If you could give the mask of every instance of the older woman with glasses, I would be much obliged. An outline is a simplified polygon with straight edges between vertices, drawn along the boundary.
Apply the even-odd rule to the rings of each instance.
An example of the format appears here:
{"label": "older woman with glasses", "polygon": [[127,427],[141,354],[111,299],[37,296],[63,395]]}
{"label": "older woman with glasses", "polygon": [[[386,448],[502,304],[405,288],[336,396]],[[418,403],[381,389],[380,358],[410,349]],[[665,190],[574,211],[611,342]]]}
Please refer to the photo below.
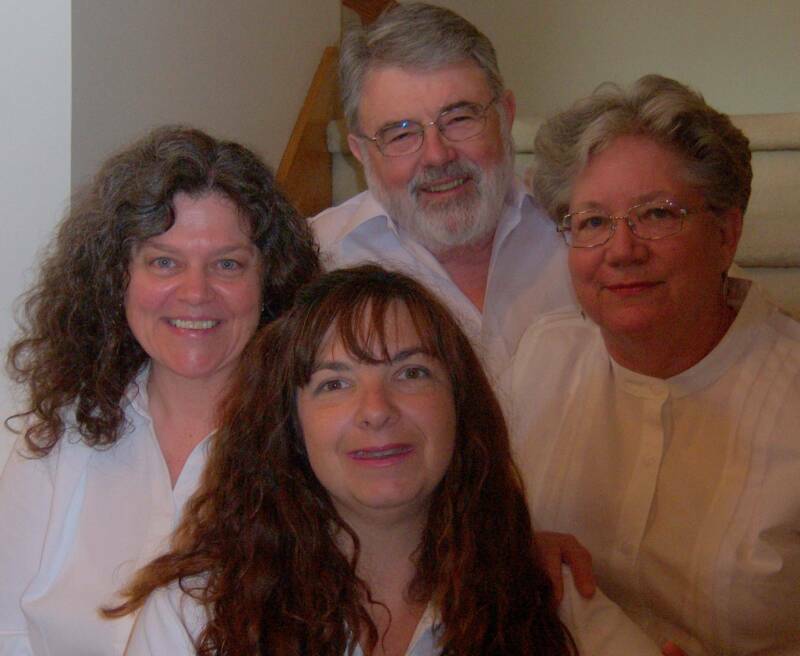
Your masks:
{"label": "older woman with glasses", "polygon": [[528,481],[532,513],[544,529],[573,532],[592,552],[600,585],[660,644],[670,639],[691,655],[798,654],[800,634],[800,325],[771,305],[754,285],[728,275],[740,235],[752,179],[748,141],[726,116],[709,107],[700,95],[672,80],[650,74],[626,91],[609,84],[546,123],[537,136],[533,187],[569,245],[569,269],[582,310],[549,314],[528,330],[515,356],[511,377],[517,459]]}

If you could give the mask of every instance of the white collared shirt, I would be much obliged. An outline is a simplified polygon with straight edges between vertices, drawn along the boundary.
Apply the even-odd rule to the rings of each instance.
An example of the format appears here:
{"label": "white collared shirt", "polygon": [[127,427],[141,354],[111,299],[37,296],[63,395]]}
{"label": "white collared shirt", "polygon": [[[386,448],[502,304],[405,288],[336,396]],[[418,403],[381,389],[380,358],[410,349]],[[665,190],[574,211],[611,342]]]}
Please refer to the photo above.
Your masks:
{"label": "white collared shirt", "polygon": [[48,456],[38,459],[25,458],[22,443],[18,442],[0,477],[0,656],[111,656],[124,653],[134,619],[129,616],[113,621],[101,619],[97,607],[119,601],[113,593],[125,583],[130,575],[164,549],[186,500],[195,490],[206,459],[207,438],[193,449],[173,489],[167,466],[157,441],[147,409],[146,374],[142,372],[123,401],[130,428],[112,447],[99,449],[86,446],[75,431],[67,431]]}
{"label": "white collared shirt", "polygon": [[499,378],[506,368],[521,336],[530,324],[543,313],[575,303],[566,263],[566,246],[555,230],[555,225],[524,189],[519,181],[514,181],[495,235],[482,314],[461,291],[433,255],[396,225],[368,190],[335,207],[331,208],[310,219],[310,224],[320,245],[327,269],[373,262],[407,273],[421,282],[441,298],[455,315],[494,377]]}
{"label": "white collared shirt", "polygon": [[753,285],[730,330],[713,351],[689,370],[663,381],[626,370],[608,357],[598,326],[574,312],[554,313],[540,320],[524,336],[511,368],[514,446],[538,529],[571,532],[591,551],[601,587],[659,644],[671,639],[693,656],[723,656],[800,654],[800,325],[771,306]]}
{"label": "white collared shirt", "polygon": [[[590,601],[580,597],[575,590],[569,570],[563,568],[565,596],[559,610],[562,620],[575,638],[581,656],[660,656],[660,651],[622,611],[598,591]],[[207,622],[205,611],[194,599],[183,592],[174,582],[169,587],[156,590],[148,599],[137,619],[125,656],[190,656],[195,654],[194,642]],[[405,656],[440,656],[441,652],[438,642],[443,634],[441,621],[433,607],[428,605],[409,643]],[[353,656],[364,656],[361,647],[357,646]]]}

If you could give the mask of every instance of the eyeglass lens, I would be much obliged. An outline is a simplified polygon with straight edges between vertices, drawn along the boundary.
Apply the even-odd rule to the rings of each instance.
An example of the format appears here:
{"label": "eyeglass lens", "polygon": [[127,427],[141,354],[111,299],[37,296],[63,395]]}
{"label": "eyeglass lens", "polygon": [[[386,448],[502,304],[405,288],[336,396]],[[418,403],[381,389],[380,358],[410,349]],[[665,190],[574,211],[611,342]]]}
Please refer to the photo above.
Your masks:
{"label": "eyeglass lens", "polygon": [[638,205],[629,209],[625,216],[613,217],[594,210],[585,210],[565,216],[566,237],[569,244],[580,247],[588,247],[603,244],[612,237],[616,220],[625,220],[633,233],[641,239],[655,240],[670,236],[680,231],[686,210],[679,207],[674,201],[662,200]]}
{"label": "eyeglass lens", "polygon": [[[486,123],[486,108],[479,105],[465,104],[444,112],[432,123],[447,140],[455,142],[464,141],[480,134]],[[377,144],[384,155],[395,156],[413,153],[420,148],[424,140],[425,125],[415,121],[406,120],[382,129],[376,136]]]}

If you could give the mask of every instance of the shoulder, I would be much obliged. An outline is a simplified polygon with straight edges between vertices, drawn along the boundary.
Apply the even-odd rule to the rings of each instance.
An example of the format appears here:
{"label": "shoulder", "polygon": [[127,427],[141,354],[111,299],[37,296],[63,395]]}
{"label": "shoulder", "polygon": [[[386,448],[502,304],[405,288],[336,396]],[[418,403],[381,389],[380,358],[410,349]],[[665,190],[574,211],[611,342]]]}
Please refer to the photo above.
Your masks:
{"label": "shoulder", "polygon": [[362,222],[382,211],[379,204],[374,199],[369,191],[364,191],[336,206],[327,209],[307,220],[322,249],[341,240]]}
{"label": "shoulder", "polygon": [[525,330],[513,357],[513,369],[517,371],[528,368],[532,363],[542,360],[555,363],[565,358],[573,358],[602,343],[600,332],[596,325],[588,319],[575,307],[566,307],[542,315]]}
{"label": "shoulder", "polygon": [[169,586],[158,589],[151,594],[137,617],[125,656],[144,656],[166,654],[173,656],[190,655],[195,654],[195,641],[207,623],[207,615],[204,607],[190,595],[184,592],[176,581]]}

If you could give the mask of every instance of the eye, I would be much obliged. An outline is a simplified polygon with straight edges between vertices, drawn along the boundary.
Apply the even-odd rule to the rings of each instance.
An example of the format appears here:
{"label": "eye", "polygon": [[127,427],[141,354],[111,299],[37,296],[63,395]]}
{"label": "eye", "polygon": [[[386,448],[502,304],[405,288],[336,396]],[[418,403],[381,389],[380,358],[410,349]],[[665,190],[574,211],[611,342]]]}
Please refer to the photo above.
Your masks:
{"label": "eye", "polygon": [[165,256],[159,256],[154,258],[150,261],[150,265],[158,269],[169,269],[175,267],[175,262],[172,258]]}
{"label": "eye", "polygon": [[681,215],[680,209],[675,205],[668,203],[661,203],[657,204],[644,206],[639,209],[637,215],[639,222],[661,223],[674,221],[680,219]]}
{"label": "eye", "polygon": [[419,380],[431,378],[431,371],[426,367],[419,365],[410,365],[402,368],[398,373],[398,378],[405,380]]}
{"label": "eye", "polygon": [[223,270],[228,272],[232,272],[237,271],[242,268],[242,264],[236,260],[228,258],[219,260],[218,267]]}
{"label": "eye", "polygon": [[319,394],[340,391],[348,388],[349,386],[346,380],[339,378],[334,378],[323,380],[314,387],[314,393]]}
{"label": "eye", "polygon": [[389,126],[381,130],[377,138],[385,144],[397,143],[414,138],[421,132],[421,127],[418,123],[411,121],[404,121],[395,125]]}
{"label": "eye", "polygon": [[441,124],[446,128],[453,126],[454,127],[462,123],[468,123],[475,120],[477,117],[476,112],[470,109],[463,108],[451,111],[441,117],[440,120]]}
{"label": "eye", "polygon": [[578,232],[590,232],[597,231],[606,227],[610,219],[604,215],[598,214],[588,214],[586,215],[575,215],[571,223],[572,230]]}

